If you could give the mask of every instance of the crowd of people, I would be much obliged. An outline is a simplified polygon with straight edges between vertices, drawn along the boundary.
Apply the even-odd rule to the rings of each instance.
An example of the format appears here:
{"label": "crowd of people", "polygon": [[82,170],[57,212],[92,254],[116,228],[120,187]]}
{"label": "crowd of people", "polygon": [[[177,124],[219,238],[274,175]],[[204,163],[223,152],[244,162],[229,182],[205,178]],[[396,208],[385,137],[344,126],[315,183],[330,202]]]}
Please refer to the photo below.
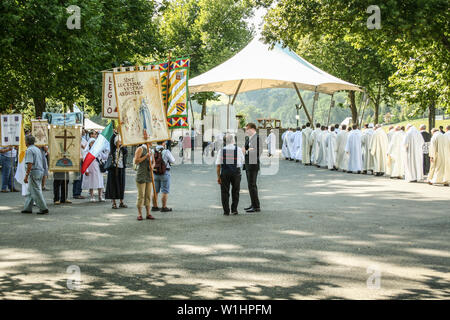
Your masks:
{"label": "crowd of people", "polygon": [[409,182],[416,182],[425,181],[430,184],[440,184],[448,186],[450,182],[450,125],[446,127],[445,132],[443,127],[432,129],[430,134],[426,129],[426,125],[421,125],[419,130],[410,124],[405,127],[401,126],[390,126],[387,133],[380,124],[365,124],[362,132],[356,124],[351,126],[341,125],[332,125],[328,127],[317,123],[315,129],[311,128],[311,124],[307,123],[302,128],[298,127],[295,132],[291,128],[282,134],[282,156],[287,160],[301,162],[305,165],[312,165],[322,168],[350,173],[367,174],[372,174],[376,176],[388,176],[392,178],[403,179]]}

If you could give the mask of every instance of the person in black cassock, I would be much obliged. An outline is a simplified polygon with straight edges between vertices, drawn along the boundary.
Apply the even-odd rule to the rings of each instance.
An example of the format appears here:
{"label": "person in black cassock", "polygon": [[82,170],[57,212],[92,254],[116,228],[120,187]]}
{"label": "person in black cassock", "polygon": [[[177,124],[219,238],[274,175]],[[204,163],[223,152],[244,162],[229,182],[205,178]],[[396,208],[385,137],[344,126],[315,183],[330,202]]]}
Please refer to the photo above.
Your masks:
{"label": "person in black cassock", "polygon": [[246,172],[247,179],[249,192],[251,200],[251,206],[245,208],[246,212],[260,212],[261,210],[258,194],[257,183],[257,179],[258,173],[260,169],[260,157],[262,153],[263,145],[260,137],[256,132],[256,125],[253,123],[248,123],[246,127],[246,131],[247,137],[243,151],[245,155],[245,164],[244,169]]}
{"label": "person in black cassock", "polygon": [[[119,134],[115,133],[111,138],[110,143],[110,154],[112,157],[111,165],[108,170],[106,189],[105,196],[106,199],[112,199],[112,209],[123,208],[127,208],[127,205],[123,203],[124,196],[126,176],[126,160],[128,151],[127,148],[122,146],[122,142]],[[116,203],[117,198],[120,202],[118,207]]]}
{"label": "person in black cassock", "polygon": [[423,146],[423,173],[424,175],[428,175],[430,168],[429,148],[431,137],[430,133],[426,131],[426,125],[422,124],[420,127],[420,132],[425,142]]}

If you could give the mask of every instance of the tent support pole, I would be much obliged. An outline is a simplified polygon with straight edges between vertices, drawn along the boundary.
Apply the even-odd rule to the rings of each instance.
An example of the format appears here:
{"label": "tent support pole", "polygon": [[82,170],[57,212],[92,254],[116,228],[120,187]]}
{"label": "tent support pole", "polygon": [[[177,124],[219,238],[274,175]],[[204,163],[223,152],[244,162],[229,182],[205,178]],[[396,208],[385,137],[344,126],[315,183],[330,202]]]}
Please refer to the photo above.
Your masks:
{"label": "tent support pole", "polygon": [[[234,105],[235,100],[240,89],[243,81],[243,79],[241,79],[239,83],[235,93],[231,102],[231,105]],[[227,108],[227,133],[229,129],[229,121],[230,123],[229,114],[230,103],[229,101]]]}
{"label": "tent support pole", "polygon": [[194,123],[195,121],[194,116],[192,104],[191,97],[189,94],[189,103],[191,111],[192,121],[192,123],[190,125],[191,129],[193,126],[195,130]]}
{"label": "tent support pole", "polygon": [[309,121],[310,121],[311,125],[313,125],[312,120],[307,109],[303,100],[300,92],[296,84],[296,83],[293,82],[294,87],[299,98],[305,112]]}
{"label": "tent support pole", "polygon": [[333,95],[332,93],[331,98],[329,110],[327,122],[327,128],[329,125],[330,119],[331,109],[333,105]]}
{"label": "tent support pole", "polygon": [[313,126],[314,114],[316,102],[317,87],[315,87],[313,99],[312,114],[312,118],[311,123]]}
{"label": "tent support pole", "polygon": [[362,111],[360,121],[360,125],[359,123],[360,128],[361,128],[363,120],[364,113],[369,101],[368,96],[367,98],[366,93],[364,93],[364,98],[361,104],[362,106],[363,104]]}

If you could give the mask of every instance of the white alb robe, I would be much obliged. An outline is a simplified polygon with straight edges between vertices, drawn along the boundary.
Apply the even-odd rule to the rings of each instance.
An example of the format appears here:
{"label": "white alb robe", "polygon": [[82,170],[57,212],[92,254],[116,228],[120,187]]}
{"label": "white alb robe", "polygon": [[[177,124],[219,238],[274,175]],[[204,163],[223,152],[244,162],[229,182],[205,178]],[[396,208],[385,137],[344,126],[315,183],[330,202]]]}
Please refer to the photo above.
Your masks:
{"label": "white alb robe", "polygon": [[319,161],[318,165],[321,167],[327,167],[327,153],[326,140],[328,133],[328,131],[327,130],[323,130],[320,136],[321,140],[320,145],[321,151],[319,155]]}
{"label": "white alb robe", "polygon": [[386,163],[387,157],[388,141],[388,137],[385,131],[380,127],[373,133],[372,140],[370,148],[370,152],[374,159],[374,172],[379,173],[386,173]]}
{"label": "white alb robe", "polygon": [[328,169],[332,169],[334,168],[336,163],[337,143],[337,135],[333,132],[328,132],[326,136],[325,143],[327,150],[326,154],[327,156],[327,163]]}
{"label": "white alb robe", "polygon": [[349,155],[348,167],[347,171],[353,172],[362,171],[362,161],[361,138],[361,131],[358,129],[355,130],[353,130],[349,133],[346,145],[345,150]]}
{"label": "white alb robe", "polygon": [[450,184],[450,131],[447,131],[444,136],[445,136],[445,164],[444,183],[446,184]]}
{"label": "white alb robe", "polygon": [[413,126],[409,128],[409,129],[404,138],[403,142],[403,146],[405,154],[405,181],[419,181],[423,179],[423,150],[424,140],[422,134]]}
{"label": "white alb robe", "polygon": [[362,134],[361,139],[362,146],[363,164],[362,169],[365,171],[373,171],[374,167],[374,163],[372,153],[371,155],[370,149],[372,138],[374,132],[372,128],[370,128],[365,130]]}
{"label": "white alb robe", "polygon": [[292,136],[293,156],[294,159],[300,161],[302,160],[302,132],[300,131],[296,131]]}
{"label": "white alb robe", "polygon": [[290,131],[285,131],[282,135],[282,156],[285,158],[290,158],[290,154],[289,147],[287,139],[288,133]]}
{"label": "white alb robe", "polygon": [[336,153],[337,151],[336,158],[336,167],[339,169],[343,170],[347,170],[348,166],[348,161],[344,161],[346,160],[346,155],[345,148],[347,140],[348,134],[349,133],[345,130],[341,130],[337,135],[336,142]]}
{"label": "white alb robe", "polygon": [[442,184],[446,183],[445,179],[444,179],[446,167],[446,158],[450,157],[446,152],[446,140],[445,135],[438,131],[433,134],[430,142],[429,155],[432,160],[430,164],[430,170],[428,176],[428,180],[434,184]]}
{"label": "white alb robe", "polygon": [[404,157],[405,153],[403,151],[402,143],[405,135],[405,131],[399,130],[394,133],[388,147],[388,153],[391,171],[390,177],[404,177]]}
{"label": "white alb robe", "polygon": [[319,136],[321,134],[321,130],[320,128],[316,128],[311,134],[310,139],[310,145],[312,145],[311,157],[311,161],[313,164],[317,164],[318,157],[320,149],[319,146],[320,141]]}
{"label": "white alb robe", "polygon": [[274,155],[276,150],[276,137],[274,133],[273,132],[269,134],[266,139],[266,143],[268,148],[268,153],[272,155]]}
{"label": "white alb robe", "polygon": [[306,127],[306,128],[302,130],[302,160],[303,164],[310,164],[311,162],[311,150],[310,137],[313,131],[310,127]]}

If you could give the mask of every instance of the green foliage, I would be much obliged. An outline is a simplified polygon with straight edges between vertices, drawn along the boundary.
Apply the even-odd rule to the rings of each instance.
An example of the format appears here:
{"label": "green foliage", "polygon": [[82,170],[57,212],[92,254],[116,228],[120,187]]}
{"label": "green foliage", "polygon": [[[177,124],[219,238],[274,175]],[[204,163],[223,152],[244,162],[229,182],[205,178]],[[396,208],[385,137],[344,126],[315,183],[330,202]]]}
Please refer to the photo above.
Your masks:
{"label": "green foliage", "polygon": [[69,106],[84,94],[95,106],[96,111],[100,112],[101,90],[101,71],[141,54],[147,56],[157,51],[159,45],[155,38],[156,28],[152,18],[154,11],[154,1],[142,0],[127,1],[117,0],[86,0],[79,3],[81,18],[81,29],[67,29],[66,22],[70,15],[66,9],[73,2],[56,0],[30,0],[26,1],[4,0],[0,4],[0,24],[3,28],[0,32],[0,61],[4,69],[0,76],[0,80],[4,85],[0,91],[0,101],[2,108],[9,104],[17,105],[21,101],[33,99],[38,116],[44,110],[46,98],[55,98]]}

